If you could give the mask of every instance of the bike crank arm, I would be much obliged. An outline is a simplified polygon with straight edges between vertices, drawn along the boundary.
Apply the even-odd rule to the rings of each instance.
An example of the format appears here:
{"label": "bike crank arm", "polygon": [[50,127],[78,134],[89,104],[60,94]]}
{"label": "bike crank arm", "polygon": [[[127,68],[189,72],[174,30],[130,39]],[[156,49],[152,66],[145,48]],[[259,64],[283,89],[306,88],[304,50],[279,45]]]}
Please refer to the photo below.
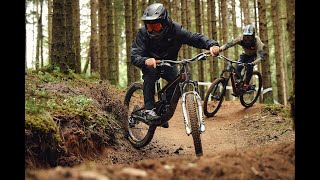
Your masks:
{"label": "bike crank arm", "polygon": [[196,91],[191,91],[189,92],[185,92],[182,96],[182,109],[183,113],[184,121],[186,132],[187,135],[189,136],[191,133],[190,124],[189,126],[189,121],[187,113],[186,105],[185,100],[186,94],[191,93],[195,95],[197,102],[198,106],[198,110],[200,121],[200,128],[199,126],[200,132],[204,132],[205,131],[205,127],[203,115],[202,114],[201,99],[199,95]]}
{"label": "bike crank arm", "polygon": [[154,125],[156,123],[152,123],[151,121],[146,120],[146,118],[144,117],[142,117],[138,115],[132,114],[132,117],[139,121],[140,121],[150,126],[150,125]]}

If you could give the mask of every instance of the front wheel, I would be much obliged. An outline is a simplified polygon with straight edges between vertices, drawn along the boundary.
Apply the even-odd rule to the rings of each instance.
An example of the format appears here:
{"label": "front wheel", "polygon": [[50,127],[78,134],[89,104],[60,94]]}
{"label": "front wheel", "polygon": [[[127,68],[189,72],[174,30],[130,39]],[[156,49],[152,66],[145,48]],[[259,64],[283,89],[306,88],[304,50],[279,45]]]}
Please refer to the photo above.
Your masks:
{"label": "front wheel", "polygon": [[225,83],[225,79],[223,78],[219,78],[215,80],[214,80],[207,91],[204,100],[204,114],[208,117],[212,117],[216,114],[220,107],[224,99],[224,95],[226,88]]}
{"label": "front wheel", "polygon": [[251,107],[258,99],[260,95],[262,86],[262,78],[261,74],[257,71],[254,71],[249,83],[249,86],[253,87],[251,88],[253,89],[249,90],[240,96],[240,100],[241,104],[245,107]]}
{"label": "front wheel", "polygon": [[143,84],[139,82],[138,82],[131,84],[126,93],[124,101],[124,104],[128,110],[127,123],[126,137],[133,146],[138,149],[143,147],[147,145],[152,139],[155,132],[156,126],[150,126],[140,121],[135,118],[135,115],[141,115],[142,110],[144,110],[143,103],[144,105],[143,96]]}
{"label": "front wheel", "polygon": [[198,114],[200,113],[196,110],[198,110],[198,106],[196,98],[194,94],[187,94],[186,97],[186,104],[188,116],[189,121],[191,125],[191,132],[193,139],[196,156],[202,156],[203,154],[202,145],[200,135],[200,128],[199,130],[200,124],[200,120]]}

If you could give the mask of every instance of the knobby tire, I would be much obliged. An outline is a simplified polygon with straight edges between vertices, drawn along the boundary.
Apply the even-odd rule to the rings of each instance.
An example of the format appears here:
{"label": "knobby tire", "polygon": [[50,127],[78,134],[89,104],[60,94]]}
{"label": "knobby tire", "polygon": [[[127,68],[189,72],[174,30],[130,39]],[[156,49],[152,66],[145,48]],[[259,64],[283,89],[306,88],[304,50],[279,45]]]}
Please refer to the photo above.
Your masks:
{"label": "knobby tire", "polygon": [[[132,96],[134,93],[135,92],[139,90],[142,90],[143,84],[140,82],[136,82],[132,84],[131,84],[127,91],[125,96],[124,103],[127,108],[128,112],[128,116],[126,123],[127,127],[125,136],[133,146],[134,147],[138,149],[143,147],[149,144],[153,137],[156,129],[156,126],[154,125],[148,127],[148,130],[146,134],[143,138],[138,140],[132,136],[130,132],[129,121],[129,117],[131,113],[130,111],[129,113],[129,107]],[[144,123],[142,122],[141,122],[139,123]]]}
{"label": "knobby tire", "polygon": [[261,93],[262,83],[262,76],[260,72],[256,71],[254,71],[252,77],[255,77],[255,74],[258,78],[258,87],[257,92],[253,98],[250,102],[246,102],[245,98],[244,96],[246,95],[241,95],[240,97],[240,101],[243,106],[247,108],[247,107],[251,107],[257,100],[259,97]]}
{"label": "knobby tire", "polygon": [[[223,101],[224,101],[224,97],[226,89],[225,80],[225,79],[221,77],[219,78],[214,80],[210,86],[206,93],[206,95],[204,99],[204,108],[203,106],[204,113],[206,117],[212,117],[217,113],[220,108]],[[215,108],[213,110],[209,110],[208,106],[212,104],[209,104],[209,99],[211,95],[212,92],[215,91],[216,88],[220,86],[220,84],[223,88],[221,92],[220,97],[217,101],[217,104],[215,104]]]}
{"label": "knobby tire", "polygon": [[194,94],[187,94],[186,97],[186,103],[188,110],[187,110],[190,123],[191,127],[191,132],[193,139],[194,144],[195,152],[197,156],[202,156],[203,154],[202,145],[201,143],[200,132],[199,128],[200,122],[197,110],[198,106],[196,100],[196,98]]}

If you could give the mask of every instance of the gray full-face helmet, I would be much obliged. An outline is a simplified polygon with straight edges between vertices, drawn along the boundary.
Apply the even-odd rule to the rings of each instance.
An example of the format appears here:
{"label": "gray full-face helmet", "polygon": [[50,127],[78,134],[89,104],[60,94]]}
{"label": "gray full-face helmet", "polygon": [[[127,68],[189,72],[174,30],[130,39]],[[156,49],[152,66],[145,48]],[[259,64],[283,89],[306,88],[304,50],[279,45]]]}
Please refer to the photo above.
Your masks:
{"label": "gray full-face helmet", "polygon": [[166,8],[160,3],[156,3],[149,5],[144,11],[142,18],[141,18],[144,22],[145,27],[150,38],[152,39],[156,39],[158,40],[163,38],[168,31],[172,24],[172,21],[169,16]]}
{"label": "gray full-face helmet", "polygon": [[244,45],[249,47],[250,46],[254,46],[255,44],[255,29],[253,25],[249,24],[250,25],[246,25],[243,29],[243,33],[242,31],[243,37],[243,41]]}
{"label": "gray full-face helmet", "polygon": [[246,25],[243,30],[243,35],[246,35],[255,36],[255,30],[254,26],[250,24],[251,25]]}

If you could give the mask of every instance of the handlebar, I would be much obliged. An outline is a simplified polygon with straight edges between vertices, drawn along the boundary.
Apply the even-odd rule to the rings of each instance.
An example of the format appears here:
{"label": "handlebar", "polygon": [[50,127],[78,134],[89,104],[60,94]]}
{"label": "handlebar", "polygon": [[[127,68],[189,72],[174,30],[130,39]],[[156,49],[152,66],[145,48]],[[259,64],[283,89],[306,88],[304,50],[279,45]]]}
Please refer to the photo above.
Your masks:
{"label": "handlebar", "polygon": [[170,63],[177,64],[185,64],[194,62],[204,60],[208,59],[206,58],[212,55],[211,54],[210,51],[205,51],[203,52],[202,52],[198,54],[194,57],[189,59],[183,59],[179,61],[169,60],[157,60],[157,66],[162,66],[166,65],[167,66],[171,66]]}
{"label": "handlebar", "polygon": [[238,62],[239,61],[234,61],[224,56],[219,54],[220,55],[215,56],[226,61],[228,61],[228,62],[237,64],[241,66],[254,66],[254,65],[252,62],[248,63]]}

